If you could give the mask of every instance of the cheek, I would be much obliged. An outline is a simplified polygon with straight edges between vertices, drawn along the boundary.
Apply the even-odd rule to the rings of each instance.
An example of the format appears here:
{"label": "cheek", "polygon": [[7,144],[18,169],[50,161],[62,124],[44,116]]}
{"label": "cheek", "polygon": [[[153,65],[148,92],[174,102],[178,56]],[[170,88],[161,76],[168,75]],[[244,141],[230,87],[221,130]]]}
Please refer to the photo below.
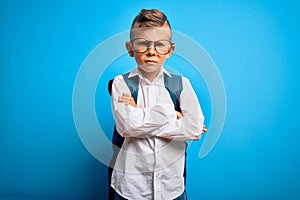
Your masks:
{"label": "cheek", "polygon": [[167,57],[165,56],[159,58],[159,63],[162,64],[166,61]]}
{"label": "cheek", "polygon": [[142,63],[142,59],[141,56],[139,56],[135,55],[135,60],[137,64],[141,64]]}

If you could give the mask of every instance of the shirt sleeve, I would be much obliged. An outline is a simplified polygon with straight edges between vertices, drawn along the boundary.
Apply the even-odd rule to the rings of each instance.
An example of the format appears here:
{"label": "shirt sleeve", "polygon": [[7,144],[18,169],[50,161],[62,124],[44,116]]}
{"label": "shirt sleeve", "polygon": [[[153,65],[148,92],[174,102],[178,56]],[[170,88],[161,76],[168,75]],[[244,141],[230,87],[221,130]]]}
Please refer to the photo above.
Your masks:
{"label": "shirt sleeve", "polygon": [[153,133],[159,130],[169,121],[174,121],[176,118],[176,113],[174,109],[171,104],[159,104],[154,106],[150,108],[136,108],[132,106],[128,106],[123,103],[118,102],[118,97],[125,93],[131,94],[129,89],[122,76],[120,75],[114,79],[112,86],[111,102],[112,100],[112,110],[116,126],[118,133],[124,137],[146,137],[153,136]]}
{"label": "shirt sleeve", "polygon": [[204,122],[204,118],[201,107],[196,94],[189,80],[183,77],[182,79],[183,83],[183,89],[180,96],[180,104],[181,112],[183,116],[181,119],[177,120],[167,121],[161,129],[157,130],[154,134],[158,137],[183,141],[188,140],[195,140],[200,139]]}

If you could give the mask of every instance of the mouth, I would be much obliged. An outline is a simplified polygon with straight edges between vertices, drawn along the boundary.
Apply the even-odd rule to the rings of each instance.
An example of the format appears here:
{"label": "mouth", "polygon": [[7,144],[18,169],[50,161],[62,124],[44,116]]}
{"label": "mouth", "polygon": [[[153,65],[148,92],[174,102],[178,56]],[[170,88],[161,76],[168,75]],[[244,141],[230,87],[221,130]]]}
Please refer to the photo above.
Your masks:
{"label": "mouth", "polygon": [[145,60],[145,63],[150,64],[156,64],[158,62],[154,60]]}

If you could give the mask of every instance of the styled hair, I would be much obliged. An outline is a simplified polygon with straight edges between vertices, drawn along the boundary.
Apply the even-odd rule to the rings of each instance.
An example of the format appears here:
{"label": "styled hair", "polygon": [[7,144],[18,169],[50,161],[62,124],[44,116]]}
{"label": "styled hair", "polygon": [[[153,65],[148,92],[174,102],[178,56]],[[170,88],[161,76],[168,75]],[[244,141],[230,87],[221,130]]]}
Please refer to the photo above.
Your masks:
{"label": "styled hair", "polygon": [[171,28],[170,24],[165,14],[159,10],[155,9],[148,10],[146,9],[142,9],[138,15],[137,15],[133,21],[131,28],[131,29],[135,28],[148,27],[161,27],[165,25],[166,22],[167,24],[171,30]]}
{"label": "styled hair", "polygon": [[148,9],[142,9],[138,15],[137,15],[133,21],[131,26],[130,37],[130,39],[132,35],[131,31],[136,28],[151,27],[163,27],[166,23],[170,29],[172,35],[172,33],[171,26],[168,20],[166,15],[162,12],[160,10],[154,9],[146,10]]}

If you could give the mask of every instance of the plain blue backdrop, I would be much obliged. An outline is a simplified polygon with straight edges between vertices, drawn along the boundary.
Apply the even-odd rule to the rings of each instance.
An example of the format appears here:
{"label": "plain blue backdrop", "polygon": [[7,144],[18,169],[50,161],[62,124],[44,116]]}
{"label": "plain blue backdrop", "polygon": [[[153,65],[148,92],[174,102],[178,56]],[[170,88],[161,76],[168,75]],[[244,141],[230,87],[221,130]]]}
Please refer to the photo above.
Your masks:
{"label": "plain blue backdrop", "polygon": [[[123,31],[129,30],[132,21],[141,8],[157,8],[166,13],[174,29],[191,37],[205,48],[218,67],[226,89],[227,105],[226,119],[220,139],[210,154],[202,160],[197,157],[201,141],[194,144],[189,148],[187,192],[190,200],[207,199],[300,199],[300,170],[299,119],[299,35],[300,5],[295,1],[249,1],[195,0],[177,1],[165,0],[156,2],[147,0],[135,1],[43,1],[32,0],[26,1],[17,0],[7,1],[3,0],[0,4],[0,55],[1,61],[0,86],[1,90],[0,103],[0,199],[105,199],[107,186],[106,167],[92,156],[85,148],[79,138],[74,124],[72,112],[72,94],[74,81],[82,62],[97,45],[108,38]],[[209,127],[210,115],[210,104],[209,95],[204,84],[202,96],[198,93]],[[123,64],[126,70],[134,66],[133,60],[125,56],[112,63],[110,75],[117,74],[117,66]],[[96,97],[99,114],[106,113],[111,116],[108,95],[103,99]],[[99,120],[109,137],[113,125],[111,117],[105,121]],[[169,64],[184,63],[179,57],[175,58]],[[106,83],[100,79],[99,88],[104,87]],[[102,106],[108,109],[99,111]]]}

